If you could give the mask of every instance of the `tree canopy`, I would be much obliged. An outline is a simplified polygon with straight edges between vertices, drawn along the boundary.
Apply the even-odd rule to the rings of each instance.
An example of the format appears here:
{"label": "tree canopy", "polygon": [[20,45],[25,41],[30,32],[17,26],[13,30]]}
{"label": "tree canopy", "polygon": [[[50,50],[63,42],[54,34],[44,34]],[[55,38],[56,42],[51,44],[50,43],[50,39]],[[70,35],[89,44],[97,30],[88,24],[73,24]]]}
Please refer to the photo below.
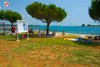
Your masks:
{"label": "tree canopy", "polygon": [[48,5],[37,2],[35,2],[31,4],[26,7],[26,11],[27,11],[30,16],[31,14],[31,18],[32,17],[42,21],[43,23],[47,23],[47,26],[46,33],[49,34],[49,26],[51,22],[61,22],[67,15],[67,14],[64,9],[60,8],[61,7],[57,7],[53,4],[50,4]]}
{"label": "tree canopy", "polygon": [[92,0],[91,5],[91,7],[89,7],[89,14],[91,18],[95,21],[96,21],[100,22],[100,0]]}
{"label": "tree canopy", "polygon": [[22,19],[21,15],[19,13],[11,11],[12,10],[5,10],[7,11],[1,10],[0,11],[0,19],[2,20],[4,20],[2,19],[7,20],[11,22],[11,26],[13,27],[13,23],[17,21],[18,20]]}
{"label": "tree canopy", "polygon": [[12,23],[16,22],[17,20],[22,19],[21,15],[19,13],[11,11],[12,10],[5,10],[7,11],[1,10],[0,11],[0,19],[3,20],[4,19],[10,21]]}
{"label": "tree canopy", "polygon": [[4,18],[4,10],[0,10],[0,19],[3,20]]}

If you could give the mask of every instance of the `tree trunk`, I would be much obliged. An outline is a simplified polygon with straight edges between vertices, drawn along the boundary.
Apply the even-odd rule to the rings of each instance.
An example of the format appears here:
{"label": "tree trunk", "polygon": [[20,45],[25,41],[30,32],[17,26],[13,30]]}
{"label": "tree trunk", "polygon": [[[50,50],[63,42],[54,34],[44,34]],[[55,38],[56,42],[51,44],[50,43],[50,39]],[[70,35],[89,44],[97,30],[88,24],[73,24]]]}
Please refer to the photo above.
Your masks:
{"label": "tree trunk", "polygon": [[4,37],[5,35],[5,23],[3,21],[3,25]]}
{"label": "tree trunk", "polygon": [[49,30],[50,22],[48,22],[47,25],[46,32],[46,36],[49,36]]}
{"label": "tree trunk", "polygon": [[13,34],[13,23],[11,21],[11,31]]}

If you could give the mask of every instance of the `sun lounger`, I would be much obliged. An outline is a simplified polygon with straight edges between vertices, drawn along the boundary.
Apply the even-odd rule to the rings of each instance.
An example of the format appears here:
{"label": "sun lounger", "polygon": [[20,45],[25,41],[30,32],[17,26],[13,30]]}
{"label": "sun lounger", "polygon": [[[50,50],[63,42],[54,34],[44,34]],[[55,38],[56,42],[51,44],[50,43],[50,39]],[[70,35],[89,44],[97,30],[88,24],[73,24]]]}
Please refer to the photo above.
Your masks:
{"label": "sun lounger", "polygon": [[82,42],[91,43],[93,41],[91,39],[87,39],[79,38],[64,38],[64,40],[66,40],[78,42]]}

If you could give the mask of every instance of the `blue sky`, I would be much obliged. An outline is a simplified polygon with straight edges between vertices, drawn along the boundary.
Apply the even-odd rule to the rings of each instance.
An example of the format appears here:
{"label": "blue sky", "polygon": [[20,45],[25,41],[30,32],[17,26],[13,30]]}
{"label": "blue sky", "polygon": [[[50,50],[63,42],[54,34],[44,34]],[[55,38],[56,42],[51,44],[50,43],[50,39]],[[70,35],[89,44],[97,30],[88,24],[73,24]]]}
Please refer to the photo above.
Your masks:
{"label": "blue sky", "polygon": [[[55,5],[64,9],[65,9],[66,13],[67,11],[67,16],[62,22],[58,23],[56,23],[52,22],[51,25],[67,26],[75,26],[85,24],[97,24],[95,23],[94,22],[89,16],[88,13],[88,9],[91,3],[91,0],[0,0],[0,11],[2,9],[9,10],[9,9],[17,12],[21,14],[23,19],[26,20],[28,20],[28,23],[34,25],[45,25],[47,24],[43,23],[40,21],[36,19],[31,17],[32,16],[27,15],[29,14],[27,13],[25,7],[26,9],[26,6],[32,3],[37,1],[40,2],[47,4],[51,4],[49,3],[55,4]],[[9,6],[7,7],[8,8],[4,7],[4,2],[7,1],[9,2]]]}

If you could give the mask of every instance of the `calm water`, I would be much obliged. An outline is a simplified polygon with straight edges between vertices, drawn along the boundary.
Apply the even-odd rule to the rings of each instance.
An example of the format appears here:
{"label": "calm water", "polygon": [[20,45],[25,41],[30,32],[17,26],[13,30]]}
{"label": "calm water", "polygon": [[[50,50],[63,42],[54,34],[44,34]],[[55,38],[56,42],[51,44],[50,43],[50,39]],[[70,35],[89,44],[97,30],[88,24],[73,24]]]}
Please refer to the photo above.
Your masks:
{"label": "calm water", "polygon": [[[50,31],[51,31],[55,30],[56,32],[60,32],[64,31],[68,33],[81,34],[85,34],[96,35],[100,35],[100,26],[96,27],[88,27],[74,26],[50,26]],[[33,30],[37,28],[40,30],[45,30],[46,28],[46,26],[30,26]]]}

